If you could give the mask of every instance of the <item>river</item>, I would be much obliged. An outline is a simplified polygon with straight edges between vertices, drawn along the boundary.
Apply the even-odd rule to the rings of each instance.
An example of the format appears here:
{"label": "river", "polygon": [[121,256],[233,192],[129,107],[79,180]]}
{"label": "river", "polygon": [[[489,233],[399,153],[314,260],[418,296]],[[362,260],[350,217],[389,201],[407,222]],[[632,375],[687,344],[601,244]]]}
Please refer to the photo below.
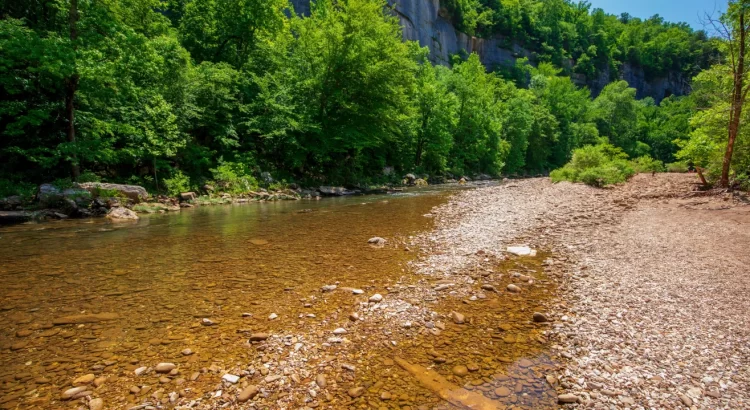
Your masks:
{"label": "river", "polygon": [[[104,219],[74,220],[0,228],[0,315],[3,325],[0,329],[0,409],[74,408],[100,396],[109,410],[136,406],[214,408],[359,408],[414,409],[453,408],[393,363],[395,355],[415,363],[429,364],[451,382],[494,399],[500,408],[554,408],[554,390],[544,381],[543,370],[556,367],[546,356],[544,343],[535,327],[513,319],[530,308],[513,300],[488,297],[486,303],[461,308],[468,302],[449,297],[438,300],[403,300],[377,311],[377,305],[366,301],[376,293],[394,301],[400,289],[417,288],[425,280],[410,272],[409,263],[417,258],[420,250],[411,244],[414,237],[434,229],[430,211],[447,200],[455,188],[431,188],[391,195],[198,207],[171,214],[143,216],[137,223],[113,223]],[[455,326],[444,319],[453,309],[471,310],[470,326]],[[244,404],[236,404],[237,392],[257,384],[260,393]],[[412,306],[430,306],[431,317],[407,317]],[[61,400],[61,394],[75,384],[86,386],[71,400]],[[177,368],[161,375],[152,369],[160,362],[174,363]],[[385,247],[375,249],[366,242],[374,235],[388,239]],[[265,341],[248,343],[248,337],[262,333],[271,336]],[[540,258],[524,262],[524,269],[539,268]],[[221,381],[225,374],[241,376],[240,382]],[[549,298],[547,289],[542,289],[530,298]],[[321,375],[326,378],[325,389],[313,382]],[[321,287],[336,284],[338,290],[322,293]],[[332,336],[331,331],[338,328],[345,332]],[[363,317],[351,321],[354,311]],[[497,269],[519,269],[509,265]]]}

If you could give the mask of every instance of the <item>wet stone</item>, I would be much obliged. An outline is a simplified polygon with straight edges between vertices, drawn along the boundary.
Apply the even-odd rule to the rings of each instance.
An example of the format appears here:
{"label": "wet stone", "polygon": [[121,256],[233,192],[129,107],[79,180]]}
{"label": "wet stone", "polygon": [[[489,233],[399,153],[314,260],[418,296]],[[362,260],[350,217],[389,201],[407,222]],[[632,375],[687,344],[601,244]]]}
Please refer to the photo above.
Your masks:
{"label": "wet stone", "polygon": [[168,373],[175,369],[176,365],[173,363],[168,363],[164,362],[156,365],[157,366],[153,369],[158,373]]}
{"label": "wet stone", "polygon": [[363,395],[365,391],[365,388],[360,386],[361,387],[355,387],[348,390],[348,395],[353,398],[357,398]]}
{"label": "wet stone", "polygon": [[259,392],[259,390],[257,386],[253,385],[249,385],[241,391],[237,399],[240,403],[246,402],[249,400],[253,399]]}

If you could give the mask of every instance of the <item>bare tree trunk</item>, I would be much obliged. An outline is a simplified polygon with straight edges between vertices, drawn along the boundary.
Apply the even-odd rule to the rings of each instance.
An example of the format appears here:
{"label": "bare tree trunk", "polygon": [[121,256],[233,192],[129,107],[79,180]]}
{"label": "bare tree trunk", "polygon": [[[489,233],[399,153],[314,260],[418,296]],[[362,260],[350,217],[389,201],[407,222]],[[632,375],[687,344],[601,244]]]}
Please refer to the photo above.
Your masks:
{"label": "bare tree trunk", "polygon": [[[68,121],[67,128],[67,139],[73,146],[76,141],[75,118],[75,108],[74,103],[79,81],[79,75],[74,72],[66,81],[66,116]],[[70,39],[75,50],[76,46],[76,41],[78,36],[77,29],[78,9],[77,4],[77,0],[71,0],[69,14]],[[78,180],[80,173],[76,154],[74,150],[71,165],[71,175],[74,180]]]}

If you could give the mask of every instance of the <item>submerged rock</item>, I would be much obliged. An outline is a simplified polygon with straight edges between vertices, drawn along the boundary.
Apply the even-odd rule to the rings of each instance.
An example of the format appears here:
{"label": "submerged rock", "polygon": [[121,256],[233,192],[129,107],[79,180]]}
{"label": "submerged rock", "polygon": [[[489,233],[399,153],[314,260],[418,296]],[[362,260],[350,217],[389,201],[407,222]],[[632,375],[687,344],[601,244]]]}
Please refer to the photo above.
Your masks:
{"label": "submerged rock", "polygon": [[378,237],[373,237],[368,240],[368,244],[379,247],[381,247],[385,245],[386,241],[384,238]]}
{"label": "submerged rock", "polygon": [[119,315],[115,313],[100,313],[98,314],[88,314],[68,316],[55,319],[51,322],[55,325],[78,324],[95,323],[105,321],[114,320],[119,318]]}

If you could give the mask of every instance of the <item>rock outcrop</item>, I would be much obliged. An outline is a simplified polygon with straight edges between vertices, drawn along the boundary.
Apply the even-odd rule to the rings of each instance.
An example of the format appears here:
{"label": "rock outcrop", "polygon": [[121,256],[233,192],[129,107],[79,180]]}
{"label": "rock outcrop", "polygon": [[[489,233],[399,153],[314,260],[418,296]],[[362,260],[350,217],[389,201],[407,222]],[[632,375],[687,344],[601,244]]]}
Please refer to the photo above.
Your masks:
{"label": "rock outcrop", "polygon": [[94,182],[92,183],[84,183],[76,184],[77,188],[86,190],[94,194],[98,191],[104,190],[109,191],[116,191],[120,194],[130,199],[135,203],[138,203],[147,198],[148,194],[145,188],[135,185],[131,185],[115,184]]}
{"label": "rock outcrop", "polygon": [[[490,38],[479,38],[470,36],[457,30],[447,16],[445,10],[440,8],[440,0],[388,0],[400,20],[405,40],[417,41],[421,46],[430,48],[430,60],[436,64],[449,65],[451,56],[463,52],[470,53],[475,52],[488,70],[513,66],[518,58],[528,58],[533,64],[536,55],[512,39],[502,36],[497,36]],[[602,71],[594,78],[577,75],[572,77],[579,86],[588,86],[594,96],[599,94],[606,84],[617,79],[623,79],[636,89],[638,98],[651,97],[658,102],[671,95],[683,95],[690,92],[690,83],[679,74],[670,74],[665,77],[646,80],[643,68],[625,63],[620,73],[613,75],[606,69]],[[310,0],[290,0],[296,13],[306,15],[310,14]],[[571,60],[570,67],[575,63]]]}

